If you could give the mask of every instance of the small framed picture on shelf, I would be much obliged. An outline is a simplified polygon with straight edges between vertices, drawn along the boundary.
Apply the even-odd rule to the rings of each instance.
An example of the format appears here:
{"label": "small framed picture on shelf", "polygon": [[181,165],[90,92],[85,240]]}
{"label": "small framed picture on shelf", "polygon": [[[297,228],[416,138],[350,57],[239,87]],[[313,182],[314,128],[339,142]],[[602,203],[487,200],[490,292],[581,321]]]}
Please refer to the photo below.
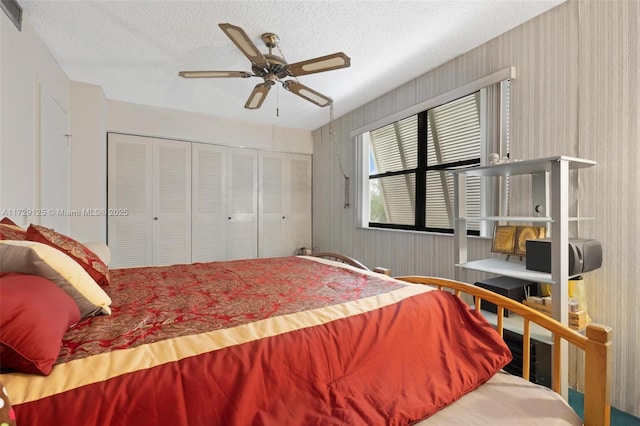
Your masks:
{"label": "small framed picture on shelf", "polygon": [[546,234],[546,227],[522,226],[518,226],[516,230],[514,254],[522,256],[526,255],[526,240],[545,238]]}
{"label": "small framed picture on shelf", "polygon": [[494,232],[492,244],[491,251],[495,253],[502,253],[510,255],[514,254],[516,238],[516,226],[506,225],[497,225],[494,230]]}

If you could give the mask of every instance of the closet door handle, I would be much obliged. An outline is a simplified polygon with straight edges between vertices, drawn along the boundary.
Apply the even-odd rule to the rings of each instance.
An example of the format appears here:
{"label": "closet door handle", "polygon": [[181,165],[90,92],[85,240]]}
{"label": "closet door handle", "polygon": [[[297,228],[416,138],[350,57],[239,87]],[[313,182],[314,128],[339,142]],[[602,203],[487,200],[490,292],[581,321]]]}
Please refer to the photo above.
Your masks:
{"label": "closet door handle", "polygon": [[155,217],[152,219],[157,221],[158,219],[158,217]]}

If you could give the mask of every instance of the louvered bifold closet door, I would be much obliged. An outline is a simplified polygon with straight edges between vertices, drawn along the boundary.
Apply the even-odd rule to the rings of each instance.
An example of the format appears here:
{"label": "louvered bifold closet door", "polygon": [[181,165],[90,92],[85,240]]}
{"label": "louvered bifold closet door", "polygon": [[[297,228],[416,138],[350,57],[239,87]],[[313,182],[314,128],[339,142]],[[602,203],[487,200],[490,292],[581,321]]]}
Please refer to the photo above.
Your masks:
{"label": "louvered bifold closet door", "polygon": [[257,196],[258,154],[256,150],[237,148],[228,148],[227,155],[227,237],[227,259],[231,260],[236,259],[257,258],[257,235],[258,231],[257,212]]}
{"label": "louvered bifold closet door", "polygon": [[222,260],[226,260],[227,222],[227,213],[226,202],[227,192],[226,188],[227,182],[226,147],[197,143],[193,143],[192,149],[192,262],[202,262]]}
{"label": "louvered bifold closet door", "polygon": [[287,199],[286,188],[286,154],[282,153],[261,151],[259,155],[259,213],[258,240],[259,246],[258,257],[271,257],[284,256],[286,252],[287,240],[286,236],[288,215],[286,204]]}
{"label": "louvered bifold closet door", "polygon": [[112,260],[109,266],[113,268],[151,265],[153,261],[152,246],[153,225],[151,220],[153,216],[152,147],[152,142],[149,138],[111,133],[108,136],[108,209],[127,213],[122,215],[111,215],[107,216],[108,236],[108,242],[112,255]]}
{"label": "louvered bifold closet door", "polygon": [[296,254],[301,247],[311,248],[311,156],[307,155],[262,151],[259,156],[259,257],[289,256]]}
{"label": "louvered bifold closet door", "polygon": [[312,206],[311,197],[312,191],[311,187],[312,175],[312,159],[310,155],[296,154],[287,154],[287,181],[286,192],[288,200],[287,225],[287,232],[286,255],[294,254],[295,250],[303,247],[312,248],[312,216],[311,212]]}
{"label": "louvered bifold closet door", "polygon": [[191,263],[191,143],[158,139],[153,140],[153,171],[154,193],[153,201],[154,205],[153,228],[153,261],[155,265],[169,265],[181,263]]}

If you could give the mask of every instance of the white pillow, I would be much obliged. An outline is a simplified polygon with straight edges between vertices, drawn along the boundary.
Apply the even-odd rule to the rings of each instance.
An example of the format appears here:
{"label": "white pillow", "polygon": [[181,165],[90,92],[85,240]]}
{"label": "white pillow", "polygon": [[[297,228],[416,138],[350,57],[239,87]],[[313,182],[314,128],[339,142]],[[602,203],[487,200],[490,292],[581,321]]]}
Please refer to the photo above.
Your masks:
{"label": "white pillow", "polygon": [[111,311],[109,306],[112,302],[110,298],[104,291],[76,261],[61,251],[41,243],[30,241],[0,240],[0,272],[15,272],[25,274],[41,276],[50,280],[74,299],[83,318],[99,314],[109,315]]}
{"label": "white pillow", "polygon": [[86,247],[94,253],[107,265],[109,264],[112,258],[110,249],[105,243],[98,241],[92,241],[88,242],[81,243]]}

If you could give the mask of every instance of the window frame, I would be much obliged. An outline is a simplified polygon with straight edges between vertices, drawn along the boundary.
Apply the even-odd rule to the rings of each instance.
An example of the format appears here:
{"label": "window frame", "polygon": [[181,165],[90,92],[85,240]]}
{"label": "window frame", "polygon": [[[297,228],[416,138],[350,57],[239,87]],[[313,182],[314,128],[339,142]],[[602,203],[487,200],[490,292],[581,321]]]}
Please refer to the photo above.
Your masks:
{"label": "window frame", "polygon": [[[415,190],[414,221],[414,225],[407,225],[396,223],[375,222],[368,220],[368,227],[373,228],[386,228],[410,230],[425,232],[448,233],[453,233],[453,228],[443,228],[427,226],[426,223],[427,212],[429,208],[426,198],[427,194],[427,172],[449,170],[447,169],[471,166],[480,164],[480,155],[476,158],[432,165],[428,165],[428,139],[427,122],[433,108],[421,112],[416,115],[417,136],[417,163],[416,167],[368,175],[369,182],[373,179],[379,179],[387,177],[402,176],[415,176]],[[479,235],[479,231],[469,231],[474,235]],[[477,93],[475,92],[468,95]]]}
{"label": "window frame", "polygon": [[[509,105],[505,105],[504,92],[505,82],[515,79],[515,67],[508,67],[440,95],[351,132],[351,137],[356,139],[358,162],[358,189],[359,227],[367,229],[383,229],[412,231],[426,233],[453,234],[455,223],[449,228],[434,228],[425,226],[426,214],[424,199],[426,195],[426,160],[419,163],[418,167],[408,170],[376,174],[370,176],[381,177],[413,173],[416,177],[416,205],[419,210],[415,212],[416,222],[412,225],[405,225],[374,222],[370,222],[369,185],[370,180],[369,169],[369,132],[399,121],[414,115],[418,115],[418,126],[426,126],[428,110],[480,91],[481,95],[480,121],[481,121],[480,159],[465,160],[457,164],[439,165],[428,169],[435,170],[447,168],[486,164],[486,159],[489,152],[498,152],[501,157],[508,154]],[[484,216],[488,211],[501,212],[504,208],[504,188],[498,187],[482,179],[481,184],[481,212]],[[487,105],[485,89],[495,85],[500,88],[497,94],[499,110],[493,112],[499,115],[490,125],[490,130],[486,130],[487,116]],[[481,223],[478,230],[469,232],[470,235],[490,236],[491,232],[486,223]],[[426,141],[418,143],[418,149],[427,149],[426,134],[426,127],[421,133]],[[487,132],[491,132],[493,143],[488,143]],[[426,153],[418,152],[419,158],[426,157]]]}

